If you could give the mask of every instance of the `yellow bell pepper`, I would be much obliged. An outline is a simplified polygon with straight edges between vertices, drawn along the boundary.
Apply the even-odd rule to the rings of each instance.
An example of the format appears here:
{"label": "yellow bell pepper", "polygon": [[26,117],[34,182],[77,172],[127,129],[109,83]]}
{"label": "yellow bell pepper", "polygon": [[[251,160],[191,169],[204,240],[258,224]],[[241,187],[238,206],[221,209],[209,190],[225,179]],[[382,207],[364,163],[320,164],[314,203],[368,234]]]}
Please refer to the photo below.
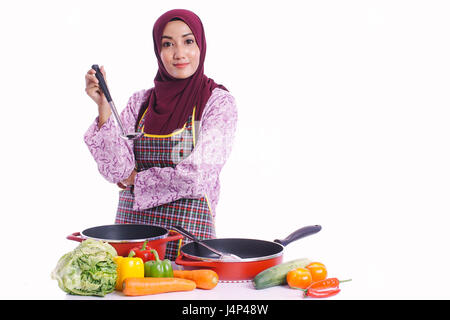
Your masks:
{"label": "yellow bell pepper", "polygon": [[122,290],[123,282],[126,278],[144,277],[145,273],[144,264],[143,260],[141,258],[125,257],[121,256],[117,256],[113,259],[117,265],[117,279],[115,288],[120,291]]}

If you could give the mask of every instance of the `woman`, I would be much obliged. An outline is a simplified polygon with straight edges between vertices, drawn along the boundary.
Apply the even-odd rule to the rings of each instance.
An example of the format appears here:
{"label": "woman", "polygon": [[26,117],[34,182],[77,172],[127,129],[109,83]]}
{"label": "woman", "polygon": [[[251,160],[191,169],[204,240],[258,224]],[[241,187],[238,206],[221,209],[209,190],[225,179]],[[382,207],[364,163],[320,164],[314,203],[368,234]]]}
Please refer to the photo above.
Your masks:
{"label": "woman", "polygon": [[[215,210],[219,196],[219,174],[230,152],[237,121],[237,112],[234,98],[225,88],[203,74],[206,49],[205,33],[200,19],[190,11],[177,9],[165,13],[156,22],[153,29],[154,49],[159,65],[153,88],[133,93],[121,115],[126,132],[142,131],[144,136],[136,140],[125,140],[120,137],[120,133],[111,116],[111,110],[99,87],[94,70],[89,70],[86,75],[86,92],[98,105],[99,115],[85,134],[85,141],[97,164],[100,172],[109,182],[116,183],[121,189],[115,223],[137,223],[157,225],[169,228],[175,225],[180,225],[202,239],[215,238]],[[168,242],[165,255],[173,261],[179,253],[181,242]],[[103,66],[100,71],[105,75]]]}

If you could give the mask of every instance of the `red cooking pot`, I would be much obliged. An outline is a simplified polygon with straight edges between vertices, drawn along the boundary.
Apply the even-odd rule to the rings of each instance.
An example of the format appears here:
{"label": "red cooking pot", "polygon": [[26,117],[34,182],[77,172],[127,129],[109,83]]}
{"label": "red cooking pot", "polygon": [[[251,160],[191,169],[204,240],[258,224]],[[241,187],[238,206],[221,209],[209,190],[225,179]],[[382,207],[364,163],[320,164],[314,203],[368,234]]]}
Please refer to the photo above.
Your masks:
{"label": "red cooking pot", "polygon": [[164,259],[166,250],[167,242],[182,239],[182,235],[159,226],[140,224],[114,224],[112,225],[108,225],[93,227],[80,232],[76,232],[68,236],[67,239],[80,242],[87,239],[91,239],[100,240],[108,243],[115,248],[119,256],[128,256],[130,250],[135,247],[142,247],[143,243],[148,240],[147,245],[154,249],[158,252],[160,259]]}
{"label": "red cooking pot", "polygon": [[[182,266],[186,269],[205,268],[214,270],[218,274],[220,281],[245,281],[252,280],[259,272],[283,262],[283,252],[286,245],[296,240],[319,232],[321,229],[321,225],[314,225],[304,227],[295,231],[284,239],[280,240],[268,241],[253,239],[234,238],[212,239],[202,240],[201,242],[212,248],[223,253],[236,255],[241,258],[238,260],[220,257],[218,254],[199,244],[194,241],[184,244],[180,250],[181,254],[177,258],[175,263]],[[182,234],[188,235],[187,231],[180,227],[175,226],[172,228]]]}

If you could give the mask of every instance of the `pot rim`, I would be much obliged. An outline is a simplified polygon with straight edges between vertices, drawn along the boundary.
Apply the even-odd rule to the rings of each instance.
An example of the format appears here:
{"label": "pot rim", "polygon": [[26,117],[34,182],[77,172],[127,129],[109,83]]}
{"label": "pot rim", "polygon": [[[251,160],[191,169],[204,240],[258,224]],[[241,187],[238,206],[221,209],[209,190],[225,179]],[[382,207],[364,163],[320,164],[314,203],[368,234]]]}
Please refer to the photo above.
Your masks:
{"label": "pot rim", "polygon": [[[117,239],[105,239],[88,236],[83,233],[85,231],[89,229],[86,229],[80,232],[80,236],[85,239],[92,239],[110,243],[137,243],[141,242],[158,240],[160,239],[167,238],[170,231],[166,228],[160,226],[156,226],[158,227],[166,230],[166,231],[163,235],[159,236],[152,237],[139,239],[127,239],[123,240]],[[118,224],[110,224],[112,225],[107,225],[97,226],[100,227],[104,227],[116,225]],[[136,225],[141,225],[139,224],[133,224]],[[129,225],[131,224],[127,224],[125,225]]]}
{"label": "pot rim", "polygon": [[280,252],[280,253],[267,256],[264,256],[252,258],[244,258],[240,260],[236,260],[228,258],[221,259],[205,258],[200,257],[196,256],[192,256],[182,252],[182,255],[192,260],[206,262],[236,263],[251,262],[261,261],[268,260],[279,257],[279,256],[283,255],[283,251]]}
{"label": "pot rim", "polygon": [[[279,243],[271,241],[261,240],[257,240],[259,241],[270,242],[275,244],[281,247],[281,251],[275,254],[270,255],[266,256],[262,256],[250,258],[243,258],[239,260],[235,260],[231,258],[226,258],[222,259],[218,258],[217,259],[211,258],[201,257],[188,254],[183,251],[183,247],[188,244],[186,244],[182,247],[180,249],[181,254],[187,258],[198,261],[209,262],[221,262],[232,263],[251,262],[267,260],[271,259],[276,258],[283,255],[284,250],[284,246]],[[222,238],[219,240],[235,239],[237,238]],[[249,240],[253,240],[255,239],[251,239]]]}
{"label": "pot rim", "polygon": [[87,236],[83,235],[81,231],[80,233],[80,236],[85,239],[92,239],[110,243],[135,243],[149,241],[157,240],[168,237],[167,236],[167,234],[161,236],[149,238],[139,239],[122,240],[118,240],[112,239],[113,240],[108,239],[104,239]]}

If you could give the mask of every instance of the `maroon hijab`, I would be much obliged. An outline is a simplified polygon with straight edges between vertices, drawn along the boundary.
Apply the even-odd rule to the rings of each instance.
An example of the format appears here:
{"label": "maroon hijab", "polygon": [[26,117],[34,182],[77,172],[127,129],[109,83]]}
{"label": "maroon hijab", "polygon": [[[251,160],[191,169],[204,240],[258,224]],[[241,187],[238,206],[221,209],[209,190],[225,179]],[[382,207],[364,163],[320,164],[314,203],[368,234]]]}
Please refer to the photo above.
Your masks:
{"label": "maroon hijab", "polygon": [[[180,9],[175,9],[165,13],[154,23],[153,34],[154,49],[158,62],[159,69],[154,80],[155,85],[151,92],[148,104],[148,109],[144,125],[144,129],[145,133],[162,135],[171,133],[178,129],[183,127],[196,106],[195,121],[200,119],[204,108],[213,90],[217,87],[228,90],[221,85],[216,84],[213,80],[204,75],[204,63],[206,52],[206,43],[205,34],[202,23],[198,16],[191,11]],[[176,18],[180,19],[187,24],[192,31],[200,51],[200,56],[199,65],[196,71],[191,77],[184,79],[177,79],[172,77],[166,70],[160,56],[162,33],[167,23]]]}

